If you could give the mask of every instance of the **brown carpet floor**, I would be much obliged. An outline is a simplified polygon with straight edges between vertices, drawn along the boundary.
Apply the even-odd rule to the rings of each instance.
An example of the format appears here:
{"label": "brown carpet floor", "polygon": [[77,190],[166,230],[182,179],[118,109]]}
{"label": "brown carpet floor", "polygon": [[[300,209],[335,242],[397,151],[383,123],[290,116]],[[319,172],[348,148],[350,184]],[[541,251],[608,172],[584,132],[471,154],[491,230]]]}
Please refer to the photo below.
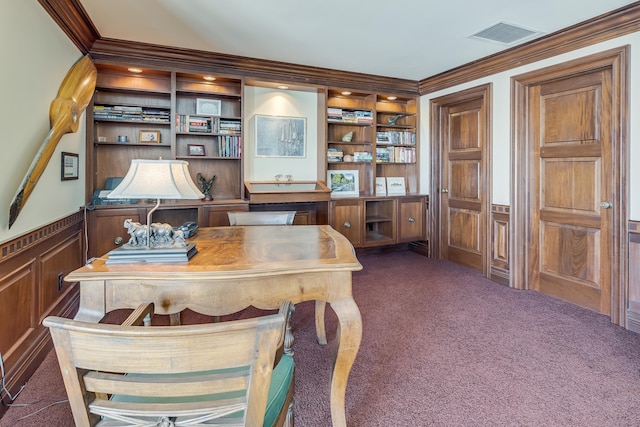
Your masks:
{"label": "brown carpet floor", "polygon": [[[640,336],[612,324],[607,317],[534,292],[513,290],[485,279],[478,272],[447,262],[432,260],[410,252],[360,256],[364,269],[354,275],[354,295],[363,315],[363,341],[349,380],[346,407],[348,426],[640,426]],[[327,329],[329,344],[324,348],[315,342],[313,302],[297,304],[294,316],[296,364],[295,422],[298,427],[331,426],[328,397],[336,319],[332,311],[327,308]],[[10,408],[0,420],[1,427],[61,426],[73,426],[68,403],[49,405],[66,397],[55,357],[52,352],[28,383],[15,403],[32,405]]]}

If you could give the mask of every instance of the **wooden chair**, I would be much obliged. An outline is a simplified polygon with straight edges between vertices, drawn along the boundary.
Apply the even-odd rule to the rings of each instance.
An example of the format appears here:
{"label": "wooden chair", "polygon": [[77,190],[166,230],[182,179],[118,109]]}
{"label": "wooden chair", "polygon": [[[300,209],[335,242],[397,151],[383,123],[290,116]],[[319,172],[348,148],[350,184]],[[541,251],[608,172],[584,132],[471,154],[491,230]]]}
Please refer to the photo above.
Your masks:
{"label": "wooden chair", "polygon": [[282,304],[279,313],[260,317],[212,324],[139,327],[143,319],[153,313],[153,304],[139,307],[122,325],[96,324],[49,316],[42,323],[50,329],[76,425],[80,427],[95,426],[209,426],[213,425],[254,426],[292,425],[293,361],[292,356],[278,353],[284,344],[285,324],[294,306],[287,302]]}
{"label": "wooden chair", "polygon": [[274,225],[292,225],[295,217],[296,211],[253,211],[249,212],[228,212],[229,222],[231,226]]}

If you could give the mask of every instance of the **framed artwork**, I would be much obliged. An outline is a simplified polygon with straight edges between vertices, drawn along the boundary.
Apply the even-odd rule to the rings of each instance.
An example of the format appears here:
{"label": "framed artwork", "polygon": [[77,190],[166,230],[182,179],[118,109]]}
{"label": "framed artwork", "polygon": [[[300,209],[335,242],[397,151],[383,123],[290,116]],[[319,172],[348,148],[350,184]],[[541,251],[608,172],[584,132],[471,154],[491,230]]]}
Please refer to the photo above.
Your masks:
{"label": "framed artwork", "polygon": [[160,131],[156,130],[141,130],[140,129],[139,134],[138,142],[143,143],[160,143]]}
{"label": "framed artwork", "polygon": [[221,100],[210,99],[196,98],[196,114],[200,115],[215,116],[221,116]]}
{"label": "framed artwork", "polygon": [[383,177],[376,177],[376,181],[375,192],[376,196],[383,196],[387,195],[386,183],[386,179]]}
{"label": "framed artwork", "polygon": [[61,180],[74,180],[78,179],[79,167],[79,155],[75,153],[63,152],[61,154]]}
{"label": "framed artwork", "polygon": [[348,197],[355,197],[359,196],[359,172],[356,170],[328,170],[327,186],[331,189],[331,196]]}
{"label": "framed artwork", "polygon": [[404,177],[387,177],[387,195],[405,195],[406,193],[405,181]]}
{"label": "framed artwork", "polygon": [[196,144],[188,144],[188,154],[191,156],[205,156],[205,147],[204,145]]}
{"label": "framed artwork", "polygon": [[304,158],[306,155],[306,118],[256,115],[255,118],[256,140],[256,157],[273,157]]}

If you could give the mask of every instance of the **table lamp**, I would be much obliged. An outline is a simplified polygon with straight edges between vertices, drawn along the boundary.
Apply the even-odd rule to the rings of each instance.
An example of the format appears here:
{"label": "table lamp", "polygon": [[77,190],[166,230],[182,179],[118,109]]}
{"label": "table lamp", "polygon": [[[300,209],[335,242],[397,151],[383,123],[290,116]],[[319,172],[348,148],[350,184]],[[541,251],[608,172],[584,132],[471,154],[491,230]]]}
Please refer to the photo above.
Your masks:
{"label": "table lamp", "polygon": [[156,205],[147,213],[147,225],[136,224],[130,220],[125,221],[125,225],[131,237],[128,243],[115,250],[109,252],[108,264],[121,263],[148,262],[167,262],[186,261],[197,252],[194,243],[187,244],[180,232],[175,232],[169,224],[154,224],[153,231],[151,219],[153,212],[158,209],[161,199],[200,199],[204,197],[191,178],[188,168],[188,162],[179,160],[155,160],[133,159],[129,169],[122,181],[107,197],[121,199],[157,199]]}

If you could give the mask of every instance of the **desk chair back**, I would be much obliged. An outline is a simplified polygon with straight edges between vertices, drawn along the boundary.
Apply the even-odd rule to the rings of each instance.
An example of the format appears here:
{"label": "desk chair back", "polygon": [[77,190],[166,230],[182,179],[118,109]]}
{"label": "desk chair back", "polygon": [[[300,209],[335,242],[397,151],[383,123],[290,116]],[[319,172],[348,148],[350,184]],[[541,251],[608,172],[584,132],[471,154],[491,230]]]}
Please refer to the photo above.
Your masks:
{"label": "desk chair back", "polygon": [[249,319],[211,324],[176,326],[130,326],[86,323],[57,317],[47,317],[43,323],[50,331],[63,375],[76,426],[141,425],[236,425],[263,426],[276,352],[284,341],[285,321],[290,309],[290,303],[285,303],[278,314]]}
{"label": "desk chair back", "polygon": [[296,211],[253,211],[251,212],[228,212],[229,222],[231,226],[242,226],[265,225],[292,225],[295,217]]}

